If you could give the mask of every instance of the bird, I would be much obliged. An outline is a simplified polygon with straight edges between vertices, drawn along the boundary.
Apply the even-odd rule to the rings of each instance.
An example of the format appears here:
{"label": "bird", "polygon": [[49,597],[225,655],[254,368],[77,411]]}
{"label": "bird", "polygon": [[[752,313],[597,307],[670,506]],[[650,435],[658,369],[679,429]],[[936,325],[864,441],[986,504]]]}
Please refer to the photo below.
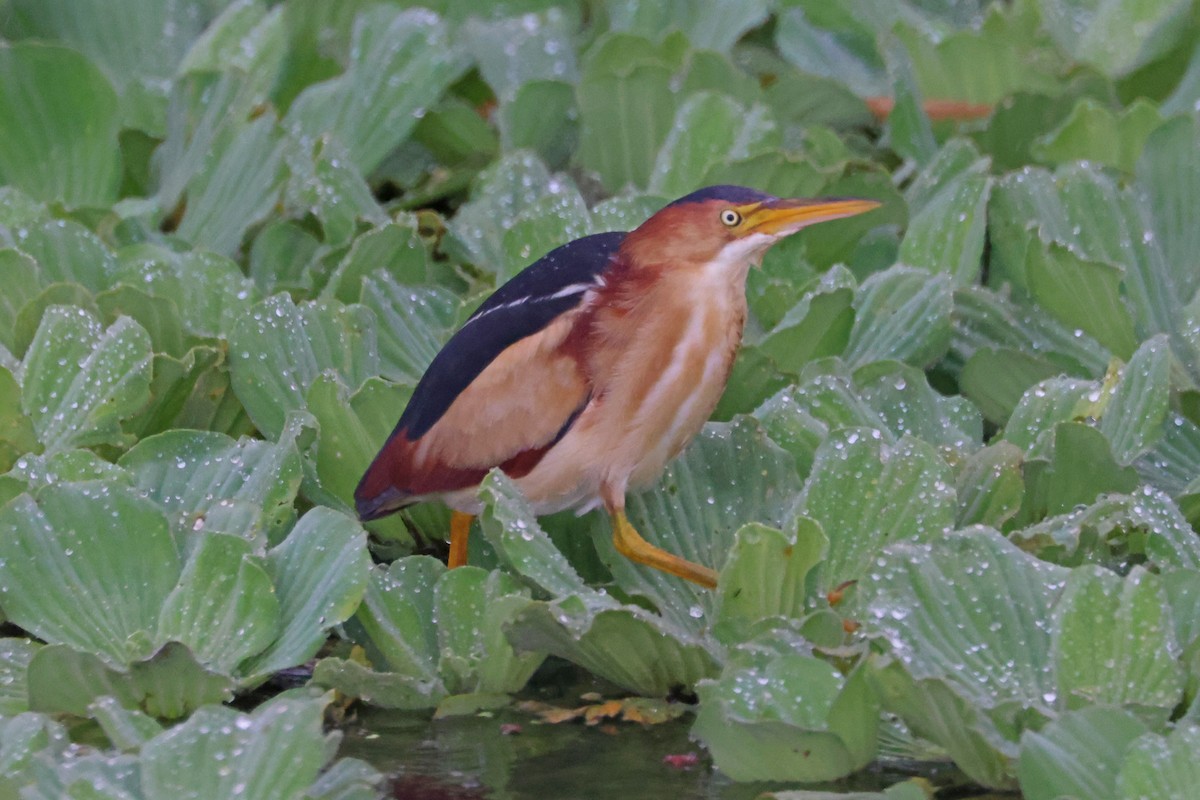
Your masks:
{"label": "bird", "polygon": [[709,588],[717,586],[717,572],[648,543],[624,513],[626,492],[648,487],[703,427],[723,392],[742,339],[747,310],[745,286],[748,272],[773,244],[810,225],[864,213],[880,205],[874,200],[855,198],[780,198],[747,187],[720,185],[700,189],[666,205],[632,231],[591,234],[557,247],[510,279],[481,304],[431,361],[392,431],[361,478],[353,496],[360,520],[369,522],[418,502],[440,500],[451,508],[449,568],[465,565],[471,522],[481,509],[478,486],[496,466],[513,479],[538,516],[570,508],[581,514],[602,505],[610,517],[615,550],[627,558]]}

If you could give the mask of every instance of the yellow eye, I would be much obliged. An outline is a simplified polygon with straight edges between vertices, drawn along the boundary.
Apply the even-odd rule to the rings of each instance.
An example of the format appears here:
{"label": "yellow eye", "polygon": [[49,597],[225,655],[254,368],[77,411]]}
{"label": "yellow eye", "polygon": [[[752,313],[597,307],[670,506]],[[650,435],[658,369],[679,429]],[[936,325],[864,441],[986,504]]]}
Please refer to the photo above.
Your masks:
{"label": "yellow eye", "polygon": [[721,212],[720,218],[723,224],[729,227],[733,227],[741,223],[742,217],[735,209],[726,209]]}

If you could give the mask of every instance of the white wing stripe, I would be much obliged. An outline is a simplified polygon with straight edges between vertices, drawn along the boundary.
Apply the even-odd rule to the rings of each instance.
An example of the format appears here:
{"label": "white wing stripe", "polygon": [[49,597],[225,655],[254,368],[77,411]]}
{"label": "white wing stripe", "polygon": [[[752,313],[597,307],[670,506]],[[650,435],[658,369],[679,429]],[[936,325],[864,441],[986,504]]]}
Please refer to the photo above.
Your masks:
{"label": "white wing stripe", "polygon": [[567,286],[550,295],[528,295],[494,307],[487,310],[470,320],[468,324],[479,320],[493,313],[517,307],[530,302],[541,302],[562,299],[574,295],[583,293],[596,287],[597,283],[579,283]]}

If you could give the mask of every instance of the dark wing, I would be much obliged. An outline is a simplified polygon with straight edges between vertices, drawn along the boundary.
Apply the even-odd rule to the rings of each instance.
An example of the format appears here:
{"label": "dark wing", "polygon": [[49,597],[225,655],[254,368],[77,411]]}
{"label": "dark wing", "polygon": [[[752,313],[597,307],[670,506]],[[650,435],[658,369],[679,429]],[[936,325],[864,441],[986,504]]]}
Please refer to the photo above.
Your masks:
{"label": "dark wing", "polygon": [[556,249],[514,277],[487,299],[433,359],[389,438],[361,480],[355,495],[360,516],[367,519],[387,513],[420,496],[462,488],[477,483],[492,466],[503,466],[514,475],[533,467],[541,454],[563,435],[591,392],[573,359],[557,350],[570,328],[572,311],[579,308],[587,291],[599,285],[599,280],[626,235],[622,232],[587,236]]}

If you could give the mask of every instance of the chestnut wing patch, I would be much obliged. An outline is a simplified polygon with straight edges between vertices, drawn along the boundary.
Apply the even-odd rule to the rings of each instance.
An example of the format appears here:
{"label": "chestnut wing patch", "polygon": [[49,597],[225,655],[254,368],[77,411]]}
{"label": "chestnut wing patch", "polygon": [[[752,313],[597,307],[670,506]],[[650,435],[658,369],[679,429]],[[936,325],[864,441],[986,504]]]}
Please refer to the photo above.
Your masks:
{"label": "chestnut wing patch", "polygon": [[403,435],[410,440],[419,439],[437,423],[463,391],[503,352],[518,341],[539,332],[581,303],[586,291],[597,284],[598,276],[606,268],[626,234],[620,231],[587,236],[557,248],[524,270],[500,288],[481,305],[434,359],[419,384],[391,436]]}

